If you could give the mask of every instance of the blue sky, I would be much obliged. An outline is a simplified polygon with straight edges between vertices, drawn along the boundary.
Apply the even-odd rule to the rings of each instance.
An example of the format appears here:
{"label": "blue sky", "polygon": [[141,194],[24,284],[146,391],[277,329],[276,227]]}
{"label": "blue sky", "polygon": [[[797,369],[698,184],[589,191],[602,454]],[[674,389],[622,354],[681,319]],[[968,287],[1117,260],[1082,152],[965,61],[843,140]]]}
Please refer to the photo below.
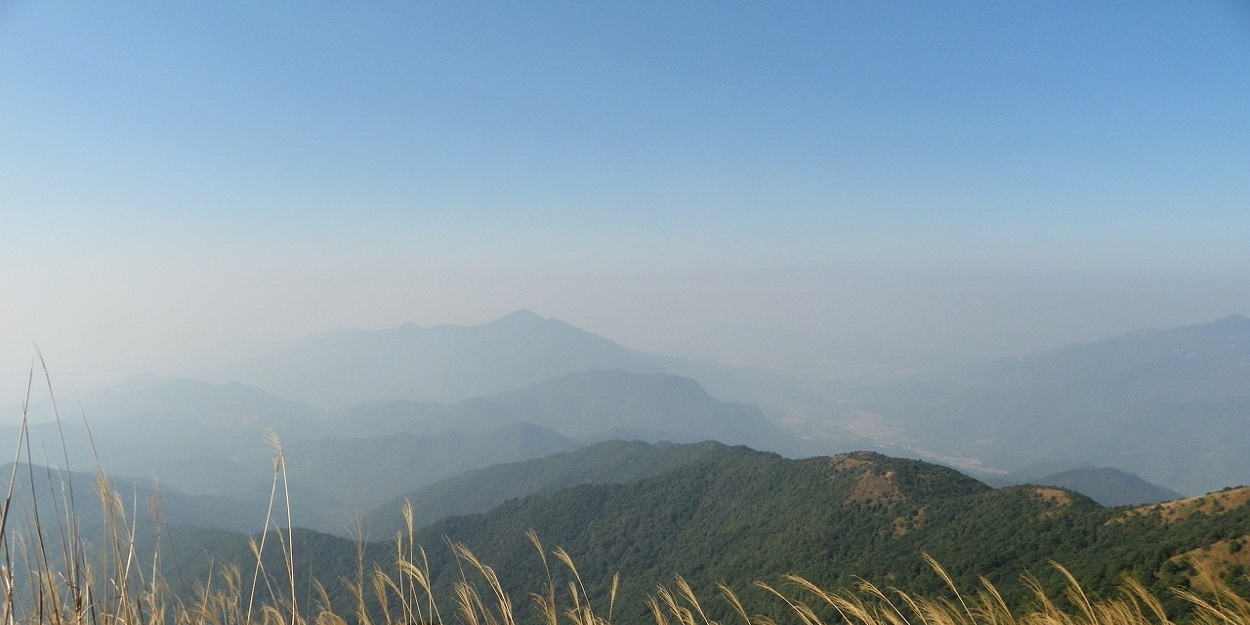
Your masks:
{"label": "blue sky", "polygon": [[9,302],[1,316],[6,365],[25,366],[33,339],[83,380],[104,379],[95,369],[166,369],[216,356],[218,348],[336,328],[481,322],[525,306],[644,349],[681,348],[683,334],[748,325],[883,338],[943,351],[963,344],[982,354],[1036,349],[1143,327],[1201,322],[1250,308],[1250,6],[1233,2],[810,2],[776,3],[652,2],[103,3],[13,2],[0,6],[0,281]]}

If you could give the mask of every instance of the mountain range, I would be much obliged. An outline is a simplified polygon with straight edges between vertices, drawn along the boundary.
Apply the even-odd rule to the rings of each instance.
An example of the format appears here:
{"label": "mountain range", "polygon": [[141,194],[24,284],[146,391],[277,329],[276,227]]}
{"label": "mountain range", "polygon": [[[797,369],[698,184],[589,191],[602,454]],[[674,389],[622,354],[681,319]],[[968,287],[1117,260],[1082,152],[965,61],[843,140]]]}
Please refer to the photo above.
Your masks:
{"label": "mountain range", "polygon": [[[778,430],[756,408],[715,400],[692,380],[669,375],[597,370],[567,374],[526,387],[448,404],[400,400],[329,410],[289,400],[237,382],[213,384],[196,380],[142,377],[81,402],[91,407],[85,420],[31,424],[29,432],[33,450],[53,450],[53,456],[35,456],[35,463],[93,473],[97,459],[108,474],[152,479],[190,494],[256,502],[266,500],[273,480],[273,461],[280,451],[290,486],[300,493],[294,506],[302,525],[345,534],[358,516],[383,502],[430,483],[471,469],[541,457],[601,441],[620,438],[687,443],[714,439],[791,450],[801,449],[805,443]],[[0,446],[16,449],[18,428],[0,428]]]}
{"label": "mountain range", "polygon": [[[1034,354],[872,381],[785,379],[781,372],[697,363],[637,352],[559,321],[522,311],[480,326],[332,332],[276,347],[268,357],[221,368],[284,388],[292,398],[235,379],[214,383],[194,379],[142,376],[82,400],[60,423],[32,423],[32,462],[93,472],[97,457],[108,474],[138,476],[193,495],[254,502],[268,495],[276,449],[265,440],[268,430],[278,434],[291,487],[299,491],[298,516],[309,527],[341,533],[358,516],[389,500],[469,470],[537,458],[610,439],[684,443],[712,440],[802,457],[869,448],[946,463],[996,483],[1019,482],[1012,474],[1039,465],[1085,470],[1087,475],[1034,475],[1090,493],[1104,503],[1142,503],[1244,483],[1250,467],[1240,441],[1250,440],[1250,320],[1236,316],[1208,324],[1150,331]],[[698,379],[673,375],[684,371],[739,399],[758,398],[763,407],[715,398]],[[0,427],[0,445],[13,449],[18,430]],[[432,401],[430,397],[459,397],[468,393],[484,393],[452,401]],[[1094,467],[1115,467],[1116,473],[1087,474]],[[366,402],[337,406],[352,397]]]}
{"label": "mountain range", "polygon": [[382,400],[402,399],[448,403],[519,388],[570,373],[598,369],[660,374],[663,370],[646,355],[631,351],[612,341],[558,320],[544,318],[528,310],[520,310],[488,323],[472,326],[441,325],[427,329],[410,323],[391,330],[376,331],[339,329],[277,346],[247,361],[198,372],[196,376],[214,382],[239,381],[318,406],[343,407]]}
{"label": "mountain range", "polygon": [[[859,578],[924,594],[944,590],[920,554],[933,555],[965,589],[991,580],[1013,604],[1032,596],[1019,577],[1032,574],[1052,594],[1060,594],[1067,579],[1045,562],[1060,561],[1094,593],[1110,592],[1127,572],[1166,598],[1165,588],[1200,586],[1202,567],[1250,591],[1250,487],[1233,488],[1250,474],[1244,443],[1250,436],[1250,320],[1237,316],[1206,324],[1141,332],[1035,354],[890,377],[875,369],[871,380],[792,378],[779,369],[698,363],[636,352],[558,321],[523,311],[481,326],[333,332],[277,347],[267,356],[217,370],[215,381],[143,376],[61,408],[61,421],[39,421],[51,408],[37,405],[18,459],[46,466],[10,465],[15,498],[5,502],[6,540],[34,522],[63,541],[70,517],[92,545],[109,541],[109,510],[127,509],[139,559],[178,566],[179,579],[199,579],[226,563],[248,568],[256,530],[297,525],[279,542],[295,552],[297,574],[331,582],[328,600],[350,604],[350,593],[332,583],[366,569],[394,571],[394,542],[356,542],[407,534],[403,507],[412,506],[413,539],[427,547],[435,586],[444,592],[463,576],[446,543],[462,543],[498,570],[506,588],[541,590],[547,571],[526,532],[572,555],[589,594],[602,597],[618,571],[623,615],[644,616],[642,597],[680,573],[702,597],[723,582],[740,589],[794,572],[824,587],[847,587]],[[92,506],[97,464],[109,477],[106,507]],[[274,588],[283,587],[280,553],[263,554]],[[0,426],[0,448],[17,449],[22,430]],[[722,604],[708,609],[709,619],[733,616]],[[157,542],[171,551],[156,559]]]}
{"label": "mountain range", "polygon": [[[278,346],[266,357],[219,369],[212,375],[248,382],[311,404],[344,406],[363,400],[404,413],[417,413],[433,399],[463,401],[498,392],[517,392],[563,376],[596,370],[670,374],[692,379],[717,398],[759,407],[771,423],[792,437],[789,441],[732,440],[793,455],[808,455],[868,448],[943,462],[991,479],[1031,465],[1050,462],[1118,468],[1182,493],[1195,494],[1246,481],[1250,460],[1238,447],[1250,431],[1250,319],[1237,315],[1207,323],[1160,330],[1140,330],[1117,337],[1031,354],[891,376],[879,367],[865,380],[820,377],[817,371],[838,369],[828,365],[796,375],[793,369],[761,362],[732,366],[638,352],[556,320],[522,310],[480,326],[403,327],[381,331],[337,331]],[[679,440],[698,439],[670,431]]]}
{"label": "mountain range", "polygon": [[846,421],[876,423],[876,441],[886,450],[942,461],[968,470],[1003,473],[1039,463],[1052,462],[1115,467],[1190,495],[1245,482],[1250,474],[1250,459],[1241,443],[1250,437],[1250,318],[1233,316],[1215,322],[1163,330],[1144,330],[1109,339],[1034,354],[972,364],[865,385],[844,385],[838,388]]}

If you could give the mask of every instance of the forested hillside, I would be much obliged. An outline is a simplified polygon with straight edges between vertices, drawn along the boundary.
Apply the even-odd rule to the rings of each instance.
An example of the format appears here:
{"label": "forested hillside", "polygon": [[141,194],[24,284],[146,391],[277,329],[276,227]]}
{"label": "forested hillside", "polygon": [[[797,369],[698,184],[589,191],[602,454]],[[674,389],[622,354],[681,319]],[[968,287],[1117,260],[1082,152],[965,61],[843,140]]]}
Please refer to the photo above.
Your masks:
{"label": "forested hillside", "polygon": [[[1064,582],[1048,561],[1065,564],[1095,592],[1110,592],[1125,572],[1156,588],[1189,584],[1193,570],[1172,557],[1219,543],[1244,544],[1250,539],[1250,506],[1230,506],[1176,520],[1151,509],[1130,516],[1122,509],[1104,508],[1082,495],[1053,487],[1015,487],[996,490],[947,468],[868,453],[799,460],[733,447],[713,458],[628,485],[588,485],[506,503],[486,514],[448,519],[419,531],[418,540],[428,545],[447,540],[465,543],[485,560],[494,563],[509,586],[529,587],[543,575],[530,545],[519,537],[534,528],[548,545],[560,545],[573,554],[587,583],[605,584],[619,571],[626,605],[637,605],[655,581],[681,574],[706,593],[719,581],[739,588],[791,572],[831,587],[852,585],[857,578],[924,591],[941,589],[919,554],[928,553],[944,564],[961,585],[974,587],[982,575],[995,583],[1012,600],[1025,601],[1029,592],[1018,580],[1026,572],[1055,589]],[[1237,573],[1229,564],[1222,573]]]}
{"label": "forested hillside", "polygon": [[[527,535],[532,531],[551,549],[562,548],[575,560],[588,594],[603,597],[618,573],[620,616],[643,618],[645,595],[681,574],[701,596],[713,596],[717,582],[751,593],[755,580],[774,582],[794,573],[827,588],[851,587],[860,579],[922,593],[942,593],[944,585],[921,556],[927,553],[945,566],[960,587],[975,588],[982,577],[995,584],[1011,605],[1023,605],[1033,596],[1020,576],[1035,575],[1048,592],[1061,594],[1067,581],[1050,563],[1064,564],[1093,593],[1111,593],[1126,573],[1144,583],[1174,610],[1190,609],[1167,588],[1201,586],[1195,565],[1205,567],[1245,591],[1250,541],[1250,488],[1230,489],[1207,497],[1138,508],[1107,508],[1071,491],[1053,487],[1023,486],[994,489],[949,468],[865,452],[793,461],[771,453],[718,445],[659,447],[641,456],[626,443],[598,446],[601,455],[619,454],[621,462],[601,476],[606,480],[651,475],[633,483],[585,483],[545,494],[506,501],[485,513],[451,517],[408,533],[401,527],[398,535],[426,548],[434,591],[449,594],[463,571],[448,545],[462,544],[495,569],[504,588],[541,589],[548,574]],[[319,580],[337,609],[352,605],[356,597],[341,583],[376,570],[393,573],[397,555],[394,541],[363,543],[307,530],[296,530],[293,540],[274,530],[286,525],[285,495],[280,495],[272,512],[272,530],[263,537],[200,529],[187,523],[187,510],[172,510],[157,527],[141,521],[134,558],[161,563],[167,579],[199,580],[231,563],[246,572],[255,566],[254,550],[267,540],[264,558],[265,596],[289,586],[286,571],[293,567],[300,601],[316,600]],[[566,458],[521,464],[517,484],[543,490],[572,477]],[[29,508],[6,529],[6,536],[29,535]],[[677,465],[659,473],[630,465],[630,458]],[[431,492],[435,500],[451,496],[446,487],[475,483],[472,474]],[[728,604],[712,604],[709,615],[730,617]],[[116,498],[119,511],[149,496],[141,492],[128,501]],[[110,529],[97,526],[90,536],[108,538]],[[130,509],[133,519],[148,518],[144,510]],[[170,500],[178,506],[196,503],[178,496]],[[45,519],[43,531],[64,532]],[[43,510],[57,510],[54,498],[44,502]],[[95,503],[79,493],[79,507]]]}

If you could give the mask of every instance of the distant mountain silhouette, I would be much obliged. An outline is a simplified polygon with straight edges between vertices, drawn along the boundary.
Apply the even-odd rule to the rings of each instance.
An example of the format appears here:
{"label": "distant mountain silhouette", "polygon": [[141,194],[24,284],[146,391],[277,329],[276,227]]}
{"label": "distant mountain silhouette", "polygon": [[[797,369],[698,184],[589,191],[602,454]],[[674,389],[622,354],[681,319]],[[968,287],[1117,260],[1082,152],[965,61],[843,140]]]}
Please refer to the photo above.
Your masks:
{"label": "distant mountain silhouette", "polygon": [[[153,479],[193,495],[250,501],[267,499],[277,450],[267,438],[272,431],[282,447],[289,484],[301,490],[300,522],[317,529],[343,533],[352,518],[387,500],[440,479],[485,466],[540,457],[613,438],[676,442],[714,440],[792,451],[801,447],[801,442],[776,430],[757,408],[717,401],[692,380],[667,375],[598,370],[567,374],[523,388],[447,404],[401,400],[330,411],[289,400],[237,382],[213,384],[197,380],[142,376],[83,400],[91,434],[81,420],[31,425],[32,449],[51,457],[36,457],[35,462],[94,472],[96,457],[107,473]],[[17,428],[0,428],[0,446],[16,449]]]}
{"label": "distant mountain silhouette", "polygon": [[[525,309],[488,323],[472,326],[442,325],[426,329],[410,322],[392,330],[335,330],[281,344],[253,359],[193,374],[216,382],[241,381],[302,402],[356,413],[364,432],[383,434],[394,418],[410,419],[419,412],[435,417],[441,410],[434,404],[452,404],[501,392],[517,390],[570,374],[597,371],[620,371],[630,373],[667,373],[693,379],[718,399],[760,407],[771,421],[812,426],[795,428],[810,444],[775,450],[806,455],[862,448],[872,443],[860,433],[826,427],[819,421],[838,405],[829,398],[829,385],[821,380],[791,378],[783,371],[700,362],[630,350],[610,340],[555,319],[547,319]],[[651,433],[625,425],[614,434],[621,438],[652,438]],[[673,440],[702,440],[701,436],[678,436]],[[357,409],[364,404],[373,405],[367,416]],[[771,449],[775,448],[744,439],[738,441]]]}
{"label": "distant mountain silhouette", "polygon": [[[187,485],[183,479],[195,475],[194,482],[209,481],[219,490],[230,491],[240,477],[248,483],[260,476],[241,476],[255,466],[265,466],[274,449],[266,442],[266,431],[276,431],[286,443],[322,435],[326,427],[326,411],[270,394],[262,389],[238,383],[214,384],[192,379],[139,375],[114,387],[83,398],[72,410],[62,407],[61,425],[48,421],[31,423],[30,437],[37,455],[32,461],[80,471],[95,472],[97,457],[106,472],[116,475],[131,475]],[[5,449],[16,448],[17,427],[0,428],[0,444]],[[50,410],[40,410],[40,414],[50,419]]]}
{"label": "distant mountain silhouette", "polygon": [[410,323],[391,330],[335,330],[284,344],[265,356],[202,373],[201,377],[217,381],[242,381],[288,397],[320,406],[337,407],[396,399],[450,402],[522,387],[568,373],[596,369],[612,369],[648,373],[662,372],[662,368],[645,355],[627,349],[614,342],[556,319],[546,319],[523,309],[486,324],[471,326],[441,325],[427,329]]}
{"label": "distant mountain silhouette", "polygon": [[[159,483],[155,479],[118,475],[108,475],[105,482],[122,504],[140,532],[149,533],[153,531],[155,519],[150,511],[158,509],[160,522],[172,526],[209,528],[248,533],[262,529],[266,503],[264,498],[252,500],[192,495]],[[65,515],[71,504],[78,529],[93,540],[101,538],[105,529],[105,508],[101,505],[100,474],[93,472],[74,472],[38,465],[8,463],[0,467],[0,487],[7,491],[10,476],[17,474],[9,512],[12,519],[33,518],[34,504],[41,510],[59,510]],[[296,509],[315,502],[294,502]],[[65,520],[54,516],[58,528]],[[134,510],[136,502],[143,508]]]}
{"label": "distant mountain silhouette", "polygon": [[344,503],[346,507],[337,514],[338,527],[308,526],[338,533],[344,532],[359,515],[400,494],[473,469],[542,457],[579,447],[577,443],[550,429],[527,423],[511,423],[493,429],[470,433],[447,431],[421,437],[405,434],[368,438],[343,438],[329,437],[296,443],[286,450],[287,473],[292,482],[317,490]]}
{"label": "distant mountain silhouette", "polygon": [[845,391],[848,405],[902,431],[891,442],[934,457],[972,460],[1007,469],[1048,461],[1114,466],[1138,474],[1149,481],[1192,494],[1243,482],[1250,473],[1250,454],[1245,454],[1245,441],[1250,440],[1250,319],[1237,315],[1209,323],[1163,330],[1139,330],[1116,338],[940,371]]}
{"label": "distant mountain silhouette", "polygon": [[588,443],[611,439],[634,439],[680,443],[715,440],[728,444],[739,444],[801,456],[808,450],[808,444],[778,429],[756,407],[718,400],[705,392],[699,383],[687,378],[664,374],[647,374],[613,370],[595,370],[566,374],[519,389],[477,397],[450,404],[396,400],[333,411],[336,436],[359,436],[398,432],[425,435],[445,431],[477,432],[519,422],[534,423]]}
{"label": "distant mountain silhouette", "polygon": [[[652,371],[660,362],[558,321],[523,311],[482,326],[422,329],[411,325],[384,332],[337,331],[288,346],[267,362],[274,376],[307,382],[397,365],[402,371],[377,374],[407,388],[436,388],[437,381],[466,390],[473,375],[489,371],[482,386],[507,388],[448,403],[399,398],[334,409],[319,408],[239,382],[215,383],[143,376],[81,401],[94,435],[89,438],[78,412],[63,416],[63,424],[32,424],[34,462],[92,471],[96,452],[109,473],[154,478],[191,494],[230,498],[255,497],[271,482],[273,449],[265,440],[265,431],[276,431],[285,448],[292,481],[326,512],[304,516],[318,526],[465,470],[538,456],[614,438],[680,443],[713,440],[800,456],[825,454],[849,420],[892,449],[948,463],[1008,469],[1048,462],[1113,466],[1190,495],[1245,482],[1250,460],[1243,448],[1250,435],[1250,319],[1238,316],[1199,326],[1136,332],[1112,339],[867,385],[829,385],[829,392],[843,394],[816,410],[798,400],[784,416],[797,415],[814,435],[805,440],[776,428],[758,408],[716,399],[694,380]],[[17,429],[0,427],[0,444],[12,450]],[[605,359],[646,371],[590,366]],[[488,444],[455,443],[458,437]],[[725,387],[734,379],[727,375],[717,381]],[[59,451],[63,434],[69,453]],[[440,349],[447,357],[429,360]]]}
{"label": "distant mountain silhouette", "polygon": [[1183,499],[1183,495],[1175,491],[1149,483],[1136,475],[1115,469],[1105,468],[1075,468],[1047,475],[1031,481],[1038,484],[1058,486],[1081,493],[1106,506],[1121,506],[1151,504]]}
{"label": "distant mountain silhouette", "polygon": [[595,370],[568,374],[520,389],[465,401],[451,406],[450,417],[462,427],[504,423],[525,419],[554,429],[569,436],[587,436],[595,438],[640,438],[651,441],[692,442],[715,440],[728,444],[742,444],[773,450],[792,443],[771,424],[757,408],[719,401],[707,394],[699,384],[691,379],[663,374],[642,374],[608,370]]}

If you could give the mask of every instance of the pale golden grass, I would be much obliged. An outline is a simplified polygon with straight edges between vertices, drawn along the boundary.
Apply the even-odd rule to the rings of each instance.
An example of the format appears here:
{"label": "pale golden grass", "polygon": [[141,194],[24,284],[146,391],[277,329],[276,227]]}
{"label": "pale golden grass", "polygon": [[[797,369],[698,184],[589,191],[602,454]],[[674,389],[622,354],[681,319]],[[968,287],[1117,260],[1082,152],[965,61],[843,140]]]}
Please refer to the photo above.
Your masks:
{"label": "pale golden grass", "polygon": [[1070,494],[1066,491],[1058,488],[1042,487],[1038,486],[1031,489],[1038,497],[1050,504],[1061,506],[1072,505],[1072,500]]}

